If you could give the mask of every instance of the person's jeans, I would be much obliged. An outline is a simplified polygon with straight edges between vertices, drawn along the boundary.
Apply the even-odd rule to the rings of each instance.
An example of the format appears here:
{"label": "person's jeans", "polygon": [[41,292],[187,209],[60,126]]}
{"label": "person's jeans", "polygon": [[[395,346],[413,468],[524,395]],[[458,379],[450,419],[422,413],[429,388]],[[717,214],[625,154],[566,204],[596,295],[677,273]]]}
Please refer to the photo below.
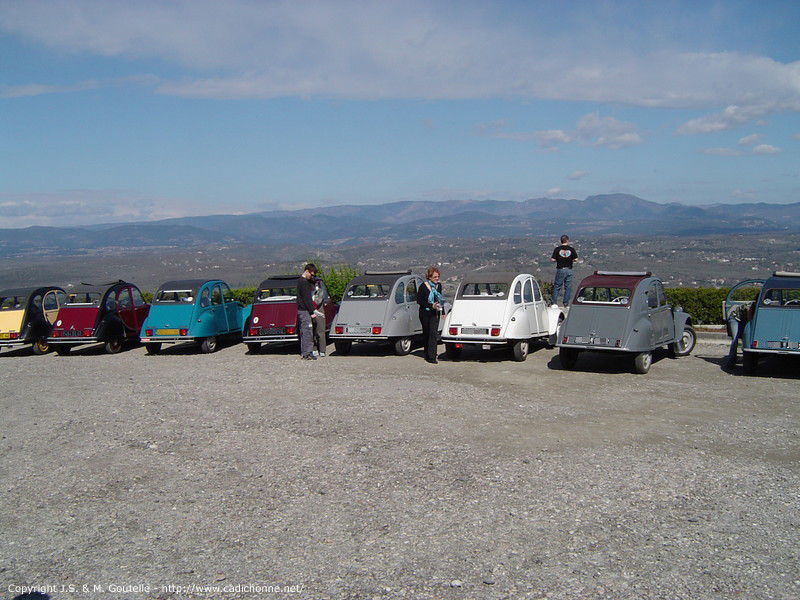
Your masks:
{"label": "person's jeans", "polygon": [[298,311],[298,332],[300,344],[300,352],[301,356],[308,356],[312,354],[313,348],[313,327],[311,315],[306,311]]}
{"label": "person's jeans", "polygon": [[326,321],[324,313],[322,315],[318,314],[313,320],[313,345],[320,354],[325,354],[327,345],[326,334]]}
{"label": "person's jeans", "polygon": [[571,297],[572,268],[557,268],[553,288],[552,303],[557,304],[559,294],[562,287],[564,288],[564,296],[563,305],[568,307]]}

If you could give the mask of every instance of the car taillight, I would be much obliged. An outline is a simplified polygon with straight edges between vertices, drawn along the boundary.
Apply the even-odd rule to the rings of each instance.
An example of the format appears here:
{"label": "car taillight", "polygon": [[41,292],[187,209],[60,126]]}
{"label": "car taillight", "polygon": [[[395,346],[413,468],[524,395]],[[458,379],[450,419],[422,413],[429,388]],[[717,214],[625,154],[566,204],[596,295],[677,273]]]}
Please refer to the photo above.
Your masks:
{"label": "car taillight", "polygon": [[53,332],[52,330],[52,337],[60,337],[62,332],[54,330]]}
{"label": "car taillight", "polygon": [[251,328],[249,331],[249,335],[252,336],[257,336],[259,332],[259,329],[257,328]]}
{"label": "car taillight", "polygon": [[500,335],[501,328],[492,328],[491,331],[491,336],[496,337]]}
{"label": "car taillight", "polygon": [[153,329],[147,329],[145,330],[145,334],[148,338],[149,337],[153,336]]}
{"label": "car taillight", "polygon": [[562,341],[562,343],[568,343],[569,339],[569,337],[567,336],[563,336]]}
{"label": "car taillight", "polygon": [[335,333],[338,334],[343,334],[344,332],[344,327],[342,326],[338,326],[338,324],[335,328]]}
{"label": "car taillight", "polygon": [[17,339],[18,337],[18,333],[16,332],[11,332],[10,335],[10,339]]}
{"label": "car taillight", "polygon": [[181,336],[185,336],[188,335],[188,329],[181,329],[180,328],[179,333]]}
{"label": "car taillight", "polygon": [[372,334],[375,335],[380,335],[381,333],[382,327],[380,326],[373,326],[372,329]]}
{"label": "car taillight", "polygon": [[295,326],[287,326],[286,328],[286,332],[288,335],[292,335],[295,334]]}
{"label": "car taillight", "polygon": [[91,337],[93,332],[91,329],[85,329],[83,332],[83,336],[86,337]]}
{"label": "car taillight", "polygon": [[449,335],[453,335],[453,336],[458,334],[458,328],[456,327],[450,327],[449,330]]}
{"label": "car taillight", "polygon": [[758,343],[755,339],[751,344],[752,349],[753,348],[757,348],[758,347]]}

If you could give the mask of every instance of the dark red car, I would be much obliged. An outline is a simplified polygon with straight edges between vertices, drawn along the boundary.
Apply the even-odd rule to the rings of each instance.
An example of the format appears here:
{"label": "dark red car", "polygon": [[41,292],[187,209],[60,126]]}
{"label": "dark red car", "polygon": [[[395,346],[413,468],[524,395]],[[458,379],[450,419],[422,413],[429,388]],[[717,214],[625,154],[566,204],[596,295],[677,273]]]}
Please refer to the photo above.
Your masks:
{"label": "dark red car", "polygon": [[65,355],[73,346],[100,343],[104,343],[106,352],[111,353],[118,353],[126,342],[138,343],[140,328],[151,307],[144,300],[138,288],[133,284],[121,280],[112,283],[96,285],[88,284],[81,284],[68,292],[67,303],[60,308],[48,341],[59,355]]}
{"label": "dark red car", "polygon": [[[262,281],[256,290],[251,310],[245,321],[243,329],[243,340],[251,353],[257,353],[262,343],[287,342],[295,342],[299,340],[297,328],[296,285],[299,275],[277,275]],[[330,329],[331,323],[336,312],[336,306],[329,298],[322,307],[326,320],[326,334]],[[319,284],[324,288],[325,283],[320,280]]]}

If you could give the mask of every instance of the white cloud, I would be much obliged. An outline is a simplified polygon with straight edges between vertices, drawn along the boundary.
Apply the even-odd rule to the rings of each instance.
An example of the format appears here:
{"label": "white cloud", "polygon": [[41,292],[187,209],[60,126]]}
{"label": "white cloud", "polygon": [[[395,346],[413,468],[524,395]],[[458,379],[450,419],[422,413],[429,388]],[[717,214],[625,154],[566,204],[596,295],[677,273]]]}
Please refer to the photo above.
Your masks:
{"label": "white cloud", "polygon": [[754,134],[752,135],[746,136],[742,138],[738,141],[738,144],[744,146],[754,146],[764,139],[764,135],[760,134]]}
{"label": "white cloud", "polygon": [[567,177],[570,180],[576,181],[584,178],[589,174],[585,171],[579,170],[576,170]]}
{"label": "white cloud", "polygon": [[618,149],[644,143],[635,124],[618,120],[612,117],[601,117],[596,113],[590,113],[581,118],[577,124],[576,138],[584,145],[597,146],[604,146],[614,149]]}
{"label": "white cloud", "polygon": [[[564,18],[582,29],[549,30],[546,4],[533,3],[506,16],[486,3],[440,2],[417,0],[375,2],[288,0],[262,1],[162,0],[42,0],[38,2],[5,2],[0,13],[0,28],[46,46],[78,55],[126,58],[128,69],[139,64],[182,66],[189,70],[176,77],[172,71],[156,88],[160,94],[206,98],[264,98],[300,96],[358,99],[402,98],[423,99],[480,99],[490,97],[515,97],[612,103],[637,106],[683,108],[714,111],[682,125],[677,132],[687,134],[721,131],[778,112],[800,111],[800,62],[784,63],[766,57],[730,52],[682,52],[659,41],[670,36],[638,35],[619,23],[631,17],[604,3],[586,3]],[[625,145],[639,143],[633,134],[609,143]],[[45,83],[38,90],[59,91],[60,87]]]}
{"label": "white cloud", "polygon": [[752,150],[753,154],[765,155],[776,154],[780,153],[782,150],[778,147],[767,144],[761,144],[756,146]]}
{"label": "white cloud", "polygon": [[741,156],[742,152],[736,149],[726,148],[716,147],[718,148],[707,148],[703,150],[703,154],[709,155],[722,156]]}

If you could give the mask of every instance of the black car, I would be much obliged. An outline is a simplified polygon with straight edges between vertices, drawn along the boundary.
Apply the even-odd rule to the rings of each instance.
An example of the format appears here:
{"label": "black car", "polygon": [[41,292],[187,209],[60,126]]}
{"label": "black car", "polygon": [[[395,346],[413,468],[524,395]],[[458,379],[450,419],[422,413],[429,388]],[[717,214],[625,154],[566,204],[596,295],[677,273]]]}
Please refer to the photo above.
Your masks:
{"label": "black car", "polygon": [[47,340],[51,332],[59,309],[66,301],[66,293],[62,288],[55,286],[44,286],[40,287],[19,288],[0,291],[0,348],[28,345],[32,345],[35,353],[43,354],[51,350]]}

